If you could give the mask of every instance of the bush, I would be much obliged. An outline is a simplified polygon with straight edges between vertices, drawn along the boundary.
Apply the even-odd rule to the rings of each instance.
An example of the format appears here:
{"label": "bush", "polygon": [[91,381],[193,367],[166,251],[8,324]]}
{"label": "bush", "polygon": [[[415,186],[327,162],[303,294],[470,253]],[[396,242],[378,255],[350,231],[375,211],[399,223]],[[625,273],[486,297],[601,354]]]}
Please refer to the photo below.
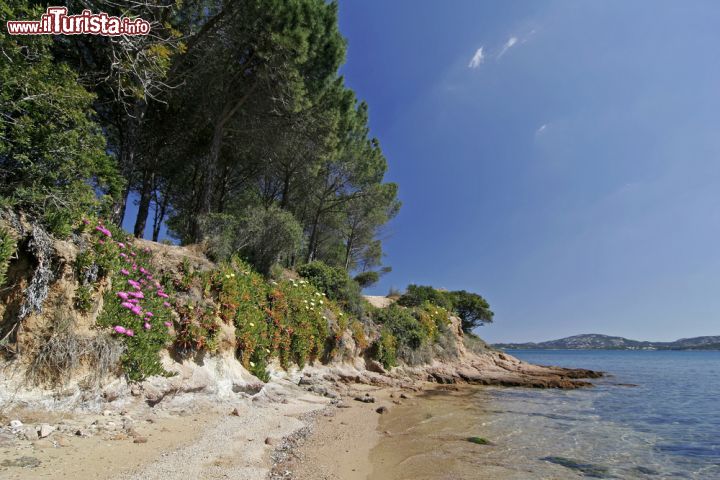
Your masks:
{"label": "bush", "polygon": [[397,365],[397,341],[393,334],[387,327],[382,327],[380,333],[380,337],[373,343],[370,354],[374,358],[383,364],[386,369],[388,369]]}
{"label": "bush", "polygon": [[396,305],[392,305],[386,308],[376,310],[374,316],[374,321],[378,324],[388,329],[397,340],[398,350],[402,347],[406,347],[413,350],[418,348],[429,339],[427,332],[421,323],[416,319],[411,310]]}
{"label": "bush", "polygon": [[330,299],[338,302],[342,308],[356,316],[361,316],[365,309],[365,304],[360,287],[357,282],[350,278],[346,270],[339,267],[332,267],[320,261],[315,261],[298,267],[297,272],[319,290],[327,295]]}
{"label": "bush", "polygon": [[238,253],[248,260],[260,273],[267,275],[274,264],[290,258],[296,254],[300,247],[303,234],[301,225],[291,213],[276,206],[267,208],[261,206],[251,208],[241,217],[225,214],[210,214],[201,221],[201,227],[207,238],[209,253],[215,260],[228,260],[233,254]]}
{"label": "bush", "polygon": [[411,284],[407,288],[406,292],[399,298],[397,304],[408,307],[417,307],[426,302],[429,302],[450,311],[453,309],[453,304],[448,292],[441,291],[429,286],[420,286]]}
{"label": "bush", "polygon": [[160,352],[170,344],[172,337],[169,329],[172,325],[171,298],[167,290],[154,275],[150,250],[136,248],[125,234],[118,229],[98,224],[92,230],[92,246],[77,259],[76,270],[82,275],[88,272],[99,272],[110,277],[112,286],[105,294],[102,311],[97,320],[99,325],[111,327],[111,334],[126,346],[121,361],[123,370],[130,381],[140,381],[151,375],[167,375],[160,361]]}
{"label": "bush", "polygon": [[6,276],[12,255],[15,253],[16,247],[16,241],[11,235],[9,231],[4,228],[0,227],[0,287],[4,285],[7,280]]}

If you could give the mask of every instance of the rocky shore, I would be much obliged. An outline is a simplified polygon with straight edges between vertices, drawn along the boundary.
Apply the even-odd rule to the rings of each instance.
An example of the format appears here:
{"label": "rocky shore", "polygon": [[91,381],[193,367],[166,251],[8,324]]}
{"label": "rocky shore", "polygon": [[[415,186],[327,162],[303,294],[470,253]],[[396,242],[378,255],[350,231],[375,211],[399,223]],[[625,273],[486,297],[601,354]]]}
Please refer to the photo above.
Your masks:
{"label": "rocky shore", "polygon": [[388,372],[373,371],[346,364],[309,366],[302,370],[280,375],[255,390],[247,386],[223,391],[217,387],[223,380],[217,376],[199,375],[197,366],[172,379],[144,382],[115,397],[106,395],[107,401],[95,404],[94,409],[66,408],[59,404],[22,401],[6,405],[1,413],[3,426],[0,430],[0,472],[5,479],[57,478],[138,479],[168,478],[179,475],[195,478],[339,478],[366,478],[368,470],[367,456],[382,432],[377,431],[378,419],[384,413],[429,388],[454,388],[452,384],[467,384],[543,388],[577,388],[591,385],[585,378],[597,378],[600,372],[529,365],[501,352],[489,351],[481,355],[464,351],[460,361],[448,364],[436,363],[421,367],[400,367]]}

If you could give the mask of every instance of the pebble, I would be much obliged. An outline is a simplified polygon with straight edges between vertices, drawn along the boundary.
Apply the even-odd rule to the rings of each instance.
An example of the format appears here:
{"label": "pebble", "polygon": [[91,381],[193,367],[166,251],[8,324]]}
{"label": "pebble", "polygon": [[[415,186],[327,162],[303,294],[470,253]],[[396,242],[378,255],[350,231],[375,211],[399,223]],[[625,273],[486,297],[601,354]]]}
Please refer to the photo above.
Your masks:
{"label": "pebble", "polygon": [[48,424],[42,424],[37,428],[38,436],[40,439],[45,438],[49,436],[56,429]]}
{"label": "pebble", "polygon": [[378,408],[377,407],[376,412],[379,414],[384,414],[388,412],[388,408],[384,406],[382,406]]}

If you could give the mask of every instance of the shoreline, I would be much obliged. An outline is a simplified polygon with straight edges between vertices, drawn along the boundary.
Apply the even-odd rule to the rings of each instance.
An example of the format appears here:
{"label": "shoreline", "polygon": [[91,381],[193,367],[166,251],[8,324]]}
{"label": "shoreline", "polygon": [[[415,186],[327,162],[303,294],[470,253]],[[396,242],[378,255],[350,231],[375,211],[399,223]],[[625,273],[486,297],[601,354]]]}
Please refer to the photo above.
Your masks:
{"label": "shoreline", "polygon": [[[577,378],[601,376],[599,372],[530,365],[498,352],[487,352],[485,356],[469,355],[452,364],[433,364],[417,368],[403,367],[384,373],[373,372],[344,364],[309,367],[288,377],[280,377],[266,384],[258,392],[240,392],[220,398],[214,388],[201,393],[185,384],[185,392],[163,395],[160,402],[149,402],[151,390],[133,393],[107,404],[104,412],[70,412],[49,408],[20,408],[2,412],[6,426],[16,419],[24,424],[13,432],[8,425],[0,430],[0,473],[14,480],[42,478],[150,479],[163,479],[181,475],[191,478],[277,479],[290,478],[360,480],[372,475],[371,451],[390,434],[379,428],[386,412],[409,405],[426,392],[438,390],[460,390],[466,385],[518,386],[540,388],[580,388],[592,385]],[[38,438],[37,429],[44,423],[52,430],[46,438]]]}

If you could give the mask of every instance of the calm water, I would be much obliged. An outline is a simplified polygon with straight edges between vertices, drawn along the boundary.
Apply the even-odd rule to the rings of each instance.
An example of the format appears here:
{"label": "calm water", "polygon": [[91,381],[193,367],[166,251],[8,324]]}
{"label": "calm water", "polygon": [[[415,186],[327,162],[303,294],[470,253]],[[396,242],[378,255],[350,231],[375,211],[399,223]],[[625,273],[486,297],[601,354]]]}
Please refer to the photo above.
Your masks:
{"label": "calm water", "polygon": [[[486,479],[501,480],[578,479],[587,478],[720,480],[720,352],[596,351],[511,351],[512,355],[532,363],[594,369],[609,372],[610,377],[596,380],[596,388],[569,390],[482,387],[431,393],[394,409],[381,420],[381,429],[388,433],[372,453],[373,480],[425,479],[471,480]],[[492,445],[474,445],[466,440],[472,436],[480,436],[490,441]]]}
{"label": "calm water", "polygon": [[[665,478],[720,479],[720,352],[650,351],[536,351],[509,351],[518,358],[534,363],[601,370],[610,373],[611,377],[599,381],[597,388],[577,391],[559,391],[495,390],[494,395],[500,416],[496,426],[513,428],[519,437],[533,431],[545,431],[544,444],[549,446],[543,456],[558,456],[601,468],[572,469],[585,475],[625,478]],[[522,451],[522,440],[509,435]],[[528,454],[537,456],[538,450],[531,447],[526,449]],[[636,384],[636,387],[617,386],[620,383]],[[549,459],[560,464],[566,463],[559,459]]]}

